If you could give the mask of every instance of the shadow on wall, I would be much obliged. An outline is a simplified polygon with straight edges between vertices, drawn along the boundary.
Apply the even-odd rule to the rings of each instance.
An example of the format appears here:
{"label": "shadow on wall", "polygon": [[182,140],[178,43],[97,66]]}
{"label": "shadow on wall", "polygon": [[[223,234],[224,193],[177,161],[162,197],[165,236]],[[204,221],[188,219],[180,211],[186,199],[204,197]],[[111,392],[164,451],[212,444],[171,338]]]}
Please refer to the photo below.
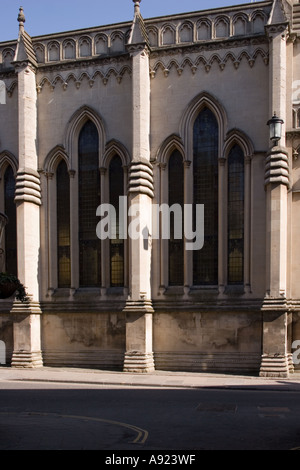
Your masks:
{"label": "shadow on wall", "polygon": [[0,365],[6,365],[6,347],[4,342],[2,341],[0,341]]}
{"label": "shadow on wall", "polygon": [[0,104],[6,104],[6,87],[4,82],[0,80]]}

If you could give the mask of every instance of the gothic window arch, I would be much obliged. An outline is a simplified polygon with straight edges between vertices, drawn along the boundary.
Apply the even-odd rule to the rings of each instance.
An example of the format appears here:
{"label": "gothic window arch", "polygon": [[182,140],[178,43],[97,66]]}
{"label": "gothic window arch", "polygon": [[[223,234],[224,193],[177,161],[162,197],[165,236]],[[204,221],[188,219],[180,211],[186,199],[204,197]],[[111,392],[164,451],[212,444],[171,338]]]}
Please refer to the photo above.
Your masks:
{"label": "gothic window arch", "polygon": [[264,30],[265,25],[267,20],[263,11],[257,10],[252,13],[251,18],[253,33],[262,33]]}
{"label": "gothic window arch", "polygon": [[79,287],[100,287],[101,277],[101,246],[100,241],[97,237],[95,228],[97,225],[96,211],[101,201],[100,190],[99,157],[99,137],[97,129],[93,121],[87,120],[80,132],[78,140],[78,216],[79,250]]}
{"label": "gothic window arch", "polygon": [[225,16],[220,16],[222,17],[218,17],[215,22],[215,36],[217,39],[221,38],[225,38],[230,36],[230,22],[229,18]]}
{"label": "gothic window arch", "polygon": [[45,48],[43,44],[36,44],[34,47],[35,52],[38,64],[39,63],[45,63]]}
{"label": "gothic window arch", "polygon": [[58,288],[71,288],[71,264],[70,241],[70,177],[66,162],[62,159],[59,163],[56,170],[56,203],[57,225],[57,268]]}
{"label": "gothic window arch", "polygon": [[76,44],[74,40],[72,39],[66,39],[63,43],[63,59],[67,60],[76,58]]}
{"label": "gothic window arch", "polygon": [[215,115],[206,105],[199,113],[194,123],[193,130],[193,199],[194,208],[198,204],[204,204],[205,224],[205,228],[204,245],[202,249],[193,253],[193,285],[218,285],[218,207],[219,191],[218,187],[219,133],[219,129],[218,122]]}
{"label": "gothic window arch", "polygon": [[48,154],[45,159],[42,173],[46,179],[47,197],[46,195],[47,204],[45,204],[45,216],[52,228],[47,233],[46,238],[46,242],[48,246],[48,270],[49,274],[48,283],[48,291],[50,295],[58,288],[70,288],[72,284],[72,273],[71,268],[74,261],[74,257],[71,251],[71,200],[71,182],[74,178],[74,170],[71,169],[69,157],[63,146],[57,144]]}
{"label": "gothic window arch", "polygon": [[224,284],[231,285],[243,285],[245,294],[251,292],[251,201],[252,197],[251,192],[251,173],[252,157],[254,153],[254,148],[250,139],[241,130],[234,129],[227,134],[224,150],[224,174],[226,179],[224,199],[226,202],[226,215],[223,223],[226,227],[226,241],[224,244],[224,251],[226,254],[224,261],[224,266],[226,266],[226,273],[224,273]]}
{"label": "gothic window arch", "polygon": [[92,41],[90,37],[84,36],[79,39],[79,56],[82,57],[88,57],[92,55]]}
{"label": "gothic window arch", "polygon": [[[159,204],[182,202],[186,205],[194,207],[194,225],[191,230],[196,233],[196,223],[195,209],[197,204],[204,204],[204,245],[202,249],[186,250],[188,240],[184,240],[184,257],[178,256],[180,282],[172,271],[172,244],[175,240],[168,241],[161,239],[157,242],[160,271],[159,273],[160,290],[173,286],[190,287],[190,292],[210,288],[223,294],[227,285],[239,290],[241,285],[245,294],[251,293],[251,165],[254,148],[252,142],[244,132],[238,129],[227,130],[228,121],[225,109],[216,99],[206,93],[202,93],[191,102],[182,118],[179,135],[171,135],[161,145],[157,154],[160,179]],[[171,188],[176,189],[171,196]],[[186,227],[182,227],[185,234]]]}
{"label": "gothic window arch", "polygon": [[228,187],[227,218],[228,244],[227,267],[228,271],[227,280],[228,284],[243,285],[244,281],[244,234],[245,230],[244,226],[245,216],[245,175],[244,154],[242,149],[238,144],[234,144],[229,152],[227,164],[228,170]]}
{"label": "gothic window arch", "polygon": [[58,42],[54,41],[53,41],[48,44],[48,61],[50,62],[59,61],[60,59],[60,45]]}
{"label": "gothic window arch", "polygon": [[16,177],[18,166],[17,161],[13,154],[6,150],[0,153],[0,201],[1,211],[5,213],[8,218],[8,223],[5,227],[2,240],[2,247],[4,250],[0,257],[1,267],[1,271],[6,271],[17,276],[17,213],[15,201],[16,181]]}
{"label": "gothic window arch", "polygon": [[109,203],[114,207],[116,216],[114,229],[116,237],[109,239],[110,247],[110,287],[124,287],[124,259],[125,255],[124,250],[124,240],[121,235],[120,231],[121,229],[119,224],[120,218],[120,211],[119,198],[124,195],[124,174],[122,160],[116,153],[112,158],[109,165]]}
{"label": "gothic window arch", "polygon": [[5,228],[5,250],[4,255],[5,271],[12,274],[17,276],[17,222],[16,205],[14,201],[15,195],[16,184],[14,171],[11,165],[9,163],[4,170],[4,212],[8,218],[8,223]]}
{"label": "gothic window arch", "polygon": [[108,52],[108,39],[107,35],[103,34],[98,34],[95,38],[95,51],[96,55],[107,54]]}
{"label": "gothic window arch", "polygon": [[175,205],[181,209],[182,219],[182,234],[181,238],[177,238],[175,232],[175,217],[176,211],[170,213],[170,235],[168,255],[169,282],[169,286],[184,286],[184,245],[183,232],[184,196],[184,168],[182,155],[179,150],[175,149],[170,156],[168,163],[168,189],[169,207],[171,208]]}
{"label": "gothic window arch", "polygon": [[191,22],[184,22],[179,28],[179,41],[182,43],[189,42],[193,42],[194,26]]}
{"label": "gothic window arch", "polygon": [[236,36],[245,35],[247,32],[248,23],[248,19],[246,15],[242,14],[237,14],[233,19],[233,32],[234,36]]}
{"label": "gothic window arch", "polygon": [[161,44],[164,45],[171,45],[176,43],[176,31],[173,25],[167,24],[163,26],[161,33],[162,41],[161,39]]}
{"label": "gothic window arch", "polygon": [[2,63],[5,68],[8,67],[10,67],[13,61],[14,57],[14,50],[9,48],[5,49],[4,49],[2,53]]}
{"label": "gothic window arch", "polygon": [[211,21],[208,19],[202,19],[197,22],[197,40],[200,41],[206,40],[210,40],[212,35],[212,28]]}
{"label": "gothic window arch", "polygon": [[111,34],[110,41],[110,51],[115,53],[119,53],[124,51],[125,43],[125,37],[123,32],[121,31],[115,31]]}
{"label": "gothic window arch", "polygon": [[150,26],[147,30],[148,35],[149,39],[150,45],[154,47],[158,47],[158,29],[154,26]]}

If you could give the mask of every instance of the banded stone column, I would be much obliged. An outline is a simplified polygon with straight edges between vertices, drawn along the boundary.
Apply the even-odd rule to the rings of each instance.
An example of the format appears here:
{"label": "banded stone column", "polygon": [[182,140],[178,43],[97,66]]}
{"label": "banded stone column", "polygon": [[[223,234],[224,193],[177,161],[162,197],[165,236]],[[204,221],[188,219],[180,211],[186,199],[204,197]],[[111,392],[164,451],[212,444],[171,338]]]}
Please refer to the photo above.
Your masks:
{"label": "banded stone column", "polygon": [[128,202],[129,212],[129,295],[125,308],[126,318],[126,349],[124,365],[124,372],[150,372],[154,370],[152,331],[152,318],[153,310],[151,298],[151,259],[152,245],[151,241],[152,225],[152,199],[154,194],[152,166],[150,162],[150,147],[149,143],[150,129],[150,87],[149,64],[149,45],[147,40],[146,31],[140,11],[140,1],[134,1],[135,7],[134,19],[129,42],[127,47],[132,59],[132,87],[133,92],[132,115],[132,160],[129,170]]}
{"label": "banded stone column", "polygon": [[290,372],[288,327],[290,320],[288,312],[286,299],[287,265],[287,194],[289,186],[289,172],[288,157],[286,151],[280,147],[276,147],[268,154],[266,161],[266,172],[265,176],[267,207],[267,248],[266,252],[267,262],[267,290],[263,307],[263,351],[260,376],[271,376],[287,377]]}
{"label": "banded stone column", "polygon": [[[267,155],[265,169],[266,205],[266,237],[266,293],[262,309],[263,315],[263,351],[260,372],[260,376],[269,377],[288,377],[291,367],[289,349],[289,329],[290,317],[287,306],[287,221],[289,178],[289,162],[285,144],[286,140],[285,125],[283,125],[280,147],[276,146],[271,149]],[[266,30],[270,43],[270,104],[269,113],[271,117],[275,111],[279,117],[286,121],[286,109],[287,89],[286,85],[287,69],[287,52],[288,24],[280,0],[274,0],[271,15]]]}
{"label": "banded stone column", "polygon": [[17,208],[17,241],[18,263],[18,277],[26,288],[29,299],[26,303],[15,301],[11,312],[13,316],[14,326],[14,349],[12,359],[12,366],[28,368],[39,367],[43,365],[41,349],[41,311],[39,301],[39,260],[40,238],[40,212],[41,198],[40,179],[38,171],[37,140],[37,116],[36,63],[35,55],[30,36],[24,30],[25,18],[21,7],[18,22],[19,20],[19,35],[17,48],[14,60],[15,68],[18,75],[18,128],[19,150],[19,167],[16,180],[16,187],[15,200]]}

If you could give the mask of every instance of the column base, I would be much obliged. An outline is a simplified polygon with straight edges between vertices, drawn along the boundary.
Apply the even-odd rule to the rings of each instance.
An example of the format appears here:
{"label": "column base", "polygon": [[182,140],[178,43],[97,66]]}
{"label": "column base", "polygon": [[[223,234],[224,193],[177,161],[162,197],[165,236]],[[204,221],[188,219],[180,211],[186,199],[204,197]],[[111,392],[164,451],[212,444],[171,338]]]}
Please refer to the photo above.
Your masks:
{"label": "column base", "polygon": [[11,364],[12,369],[13,368],[17,368],[28,369],[39,368],[43,367],[43,362],[42,355],[41,351],[32,352],[28,352],[18,351],[17,352],[13,352]]}
{"label": "column base", "polygon": [[128,300],[124,309],[126,316],[126,348],[123,371],[133,373],[150,373],[155,371],[152,336],[153,322],[153,309],[151,300],[141,299],[143,300],[135,301]]}
{"label": "column base", "polygon": [[14,303],[11,312],[13,319],[13,328],[14,344],[11,367],[16,368],[25,368],[29,369],[43,367],[43,363],[41,347],[41,311],[39,303],[31,300],[23,303],[16,301]]}
{"label": "column base", "polygon": [[288,355],[263,355],[261,364],[260,373],[259,372],[260,377],[288,378],[291,371],[291,367],[290,360]]}
{"label": "column base", "polygon": [[143,353],[133,351],[133,352],[125,352],[124,367],[122,371],[132,373],[150,373],[155,371],[155,369],[153,353]]}
{"label": "column base", "polygon": [[130,314],[135,313],[133,314],[142,313],[140,314],[154,313],[153,306],[152,307],[152,302],[153,301],[144,299],[142,300],[135,301],[129,300],[127,300],[126,304],[123,310],[126,314]]}
{"label": "column base", "polygon": [[287,356],[288,357],[289,373],[292,374],[294,373],[294,369],[293,356],[290,352]]}

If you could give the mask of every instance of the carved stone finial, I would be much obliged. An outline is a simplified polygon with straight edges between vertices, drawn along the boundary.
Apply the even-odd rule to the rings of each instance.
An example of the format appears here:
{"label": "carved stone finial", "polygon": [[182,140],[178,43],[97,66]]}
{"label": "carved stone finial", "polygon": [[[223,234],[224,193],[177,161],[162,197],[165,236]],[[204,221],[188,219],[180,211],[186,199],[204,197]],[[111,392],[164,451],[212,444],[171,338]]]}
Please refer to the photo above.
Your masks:
{"label": "carved stone finial", "polygon": [[140,4],[141,0],[133,0],[135,8],[135,14],[138,13],[140,13]]}
{"label": "carved stone finial", "polygon": [[24,26],[25,20],[26,22],[23,8],[22,5],[19,9],[18,21],[19,23],[20,28],[23,28]]}

